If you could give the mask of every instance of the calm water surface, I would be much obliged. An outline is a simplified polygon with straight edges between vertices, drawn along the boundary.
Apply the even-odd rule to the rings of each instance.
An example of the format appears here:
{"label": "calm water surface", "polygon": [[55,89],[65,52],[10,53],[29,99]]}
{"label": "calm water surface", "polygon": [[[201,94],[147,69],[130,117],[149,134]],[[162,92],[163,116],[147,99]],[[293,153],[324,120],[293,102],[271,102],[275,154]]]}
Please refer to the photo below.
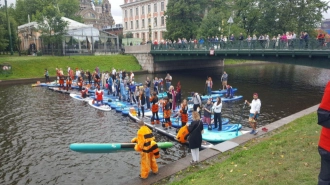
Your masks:
{"label": "calm water surface", "polygon": [[[83,154],[70,151],[68,147],[70,143],[80,142],[129,142],[135,135],[138,128],[128,117],[124,117],[114,111],[108,112],[97,111],[84,102],[77,101],[66,95],[50,91],[45,88],[33,88],[29,85],[17,85],[13,86],[0,86],[0,157],[0,184],[119,184],[139,175],[139,153],[131,152],[108,154]],[[251,101],[253,92],[257,92],[262,102],[260,121],[259,126],[267,124],[319,103],[326,83],[330,78],[330,70],[299,66],[270,63],[254,65],[234,66],[211,70],[180,71],[171,73],[174,85],[181,80],[184,97],[188,96],[190,92],[197,91],[203,94],[205,87],[204,83],[207,76],[212,76],[214,84],[214,90],[219,88],[221,84],[220,79],[224,69],[229,75],[228,83],[234,87],[238,88],[237,95],[244,95],[243,100],[231,103],[225,103],[223,107],[223,116],[229,118],[232,123],[237,123],[242,118],[241,124],[247,127],[248,108],[244,109],[241,115],[244,99]],[[173,148],[169,149],[167,155],[161,150],[161,158],[157,163],[162,166],[177,160],[187,155],[187,147],[175,143]],[[147,76],[152,77],[156,76],[164,78],[166,73],[149,75],[136,75],[136,81],[142,82]],[[170,141],[169,139],[156,133],[157,141]]]}

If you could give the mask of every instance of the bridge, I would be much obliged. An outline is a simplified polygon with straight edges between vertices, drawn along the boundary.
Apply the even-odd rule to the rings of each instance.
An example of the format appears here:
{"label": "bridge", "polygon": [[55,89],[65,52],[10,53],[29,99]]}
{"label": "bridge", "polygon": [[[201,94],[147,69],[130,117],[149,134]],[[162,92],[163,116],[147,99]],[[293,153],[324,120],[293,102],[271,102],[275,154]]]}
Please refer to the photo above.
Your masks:
{"label": "bridge", "polygon": [[184,44],[174,43],[152,44],[136,46],[131,46],[125,47],[125,53],[132,54],[137,58],[143,69],[147,70],[150,72],[165,71],[194,68],[202,68],[224,66],[224,59],[228,58],[261,61],[278,62],[326,68],[330,68],[330,43],[313,39],[307,41],[300,39],[295,40],[281,41],[268,41],[264,40],[240,41],[216,42],[206,42],[202,44],[198,43],[182,43]]}

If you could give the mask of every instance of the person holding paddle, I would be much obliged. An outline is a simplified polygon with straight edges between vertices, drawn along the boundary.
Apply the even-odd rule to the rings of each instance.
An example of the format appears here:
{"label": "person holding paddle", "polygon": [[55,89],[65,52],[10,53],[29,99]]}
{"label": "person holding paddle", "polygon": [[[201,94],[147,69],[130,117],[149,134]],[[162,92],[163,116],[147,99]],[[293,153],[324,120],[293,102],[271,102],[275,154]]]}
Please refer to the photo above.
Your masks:
{"label": "person holding paddle", "polygon": [[261,103],[260,98],[259,100],[258,95],[259,94],[255,93],[253,95],[253,101],[252,99],[251,103],[246,100],[245,99],[245,103],[246,103],[251,107],[249,117],[249,123],[252,128],[252,131],[249,133],[255,135],[259,132],[256,129],[257,122],[257,118],[258,118],[260,113]]}
{"label": "person holding paddle", "polygon": [[224,90],[227,84],[228,76],[228,75],[225,70],[221,78],[223,89]]}

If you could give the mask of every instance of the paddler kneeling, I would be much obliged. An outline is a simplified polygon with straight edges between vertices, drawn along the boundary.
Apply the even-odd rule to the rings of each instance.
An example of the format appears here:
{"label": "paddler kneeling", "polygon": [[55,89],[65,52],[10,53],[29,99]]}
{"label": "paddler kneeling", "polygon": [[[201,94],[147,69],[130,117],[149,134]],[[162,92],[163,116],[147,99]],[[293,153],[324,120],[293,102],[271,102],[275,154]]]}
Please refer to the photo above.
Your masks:
{"label": "paddler kneeling", "polygon": [[152,170],[153,174],[158,174],[158,166],[156,161],[157,160],[155,159],[160,157],[158,146],[153,135],[151,130],[146,126],[145,125],[143,121],[139,121],[138,123],[139,129],[137,133],[137,137],[134,138],[130,141],[133,143],[137,143],[134,148],[136,151],[140,152],[141,158],[140,164],[141,166],[139,178],[145,179],[149,176],[150,169]]}
{"label": "paddler kneeling", "polygon": [[86,98],[88,94],[88,88],[86,87],[85,89],[81,90],[81,96],[82,98]]}
{"label": "paddler kneeling", "polygon": [[103,91],[101,90],[99,85],[98,84],[97,89],[95,93],[95,99],[94,98],[93,103],[94,105],[94,100],[96,100],[97,103],[101,102],[101,105],[103,105]]}

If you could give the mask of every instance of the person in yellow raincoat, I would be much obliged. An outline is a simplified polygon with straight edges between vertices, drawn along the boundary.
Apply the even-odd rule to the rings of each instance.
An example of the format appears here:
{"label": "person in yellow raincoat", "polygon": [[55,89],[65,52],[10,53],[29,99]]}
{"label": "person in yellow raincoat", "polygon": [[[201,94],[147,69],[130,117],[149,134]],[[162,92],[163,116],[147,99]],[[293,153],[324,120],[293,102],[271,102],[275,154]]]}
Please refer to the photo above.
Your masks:
{"label": "person in yellow raincoat", "polygon": [[134,148],[136,151],[140,152],[141,157],[141,161],[140,162],[141,168],[139,177],[145,180],[148,176],[151,169],[153,173],[154,174],[158,174],[158,166],[156,161],[157,160],[155,159],[160,157],[158,146],[153,135],[151,130],[146,126],[145,125],[143,121],[139,121],[138,124],[140,128],[139,129],[137,133],[137,137],[134,138],[130,141],[133,143],[137,143]]}

